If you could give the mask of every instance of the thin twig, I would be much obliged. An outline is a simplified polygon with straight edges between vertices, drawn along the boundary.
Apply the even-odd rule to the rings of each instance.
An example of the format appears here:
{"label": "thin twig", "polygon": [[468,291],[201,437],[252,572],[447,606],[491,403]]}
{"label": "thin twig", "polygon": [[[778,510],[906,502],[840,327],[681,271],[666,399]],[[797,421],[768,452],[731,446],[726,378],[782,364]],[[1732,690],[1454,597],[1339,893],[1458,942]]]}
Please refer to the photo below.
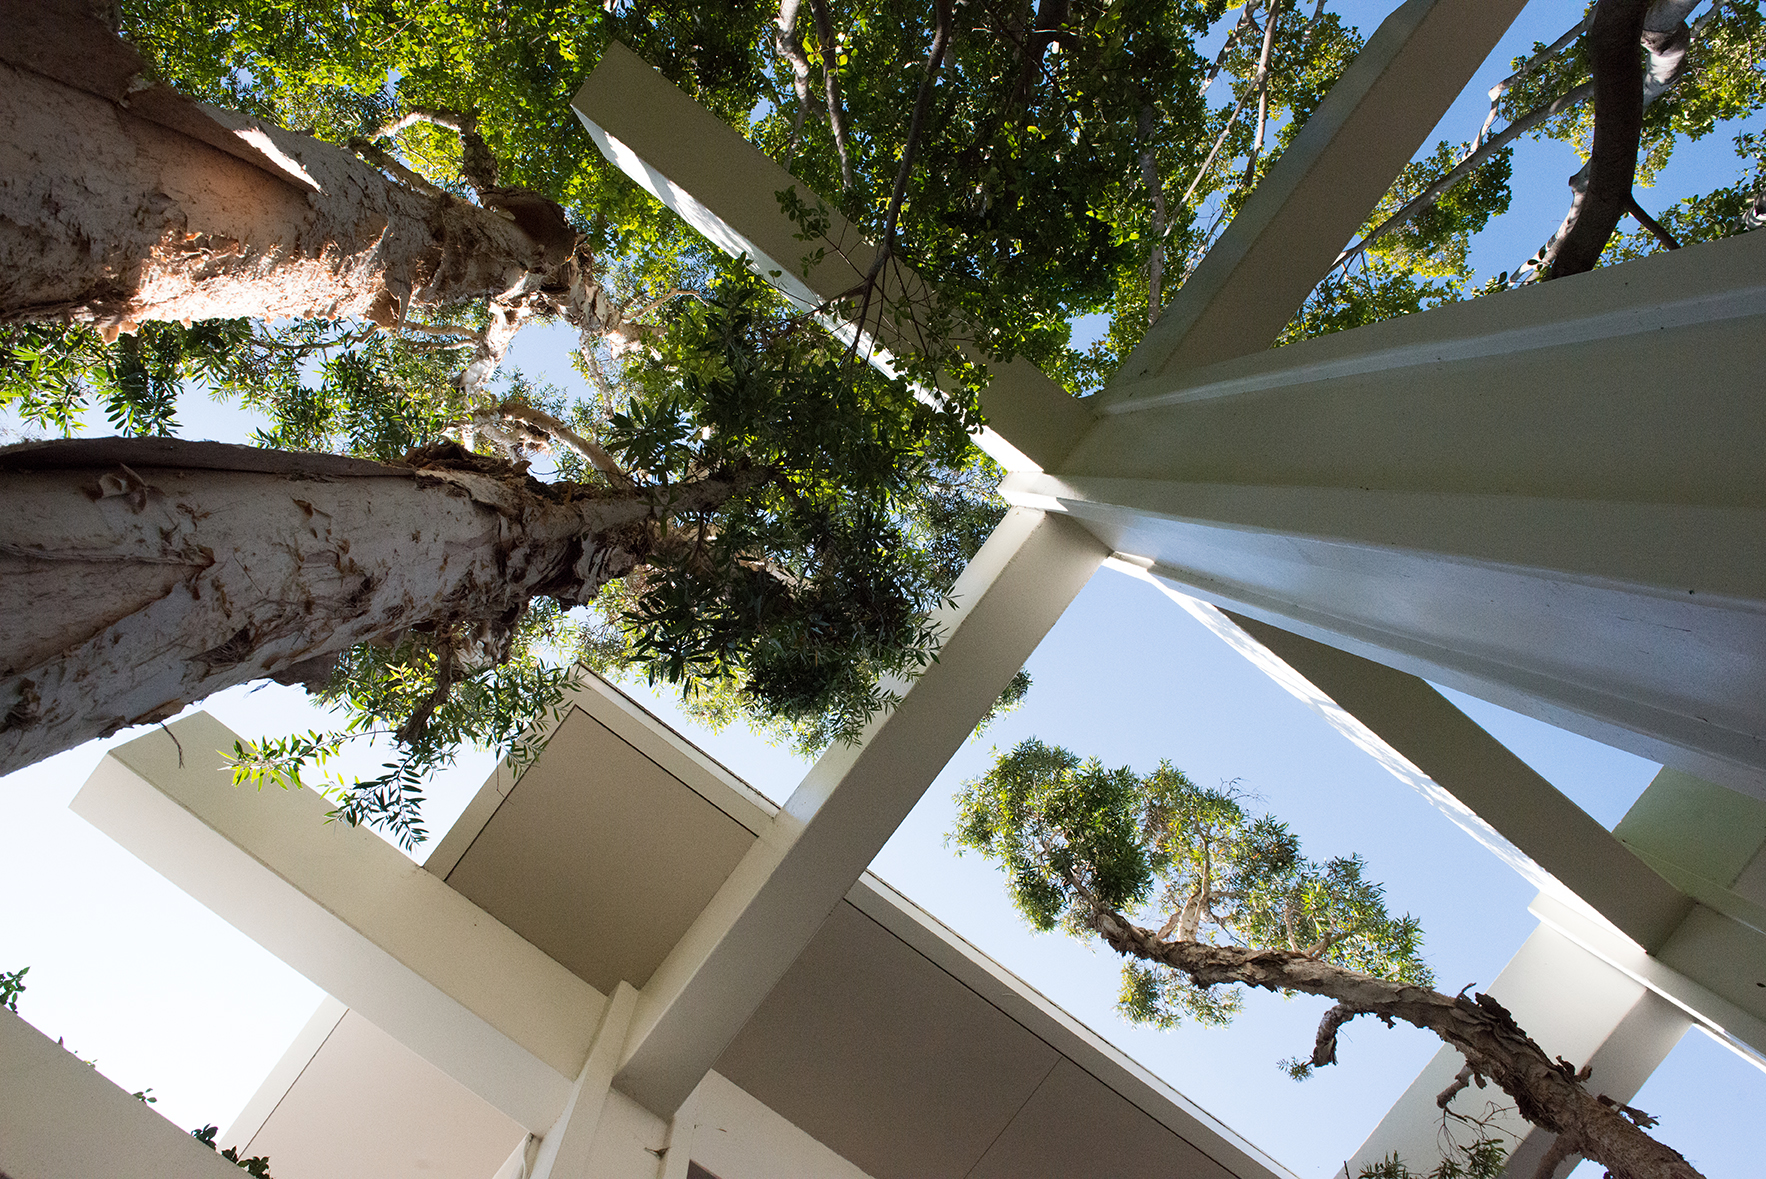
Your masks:
{"label": "thin twig", "polygon": [[1489,90],[1490,106],[1487,116],[1472,144],[1473,153],[1482,146],[1497,116],[1502,98],[1513,85],[1523,80],[1541,65],[1585,32],[1592,18],[1592,8],[1589,14],[1549,45],[1535,54],[1507,77],[1498,82]]}
{"label": "thin twig", "polygon": [[1186,190],[1182,202],[1186,207],[1196,189],[1208,174],[1218,154],[1222,148],[1236,121],[1252,91],[1248,88],[1237,102],[1194,179]]}
{"label": "thin twig", "polygon": [[1669,250],[1680,249],[1680,244],[1671,232],[1640,206],[1635,197],[1635,192],[1626,196],[1626,211],[1657,239],[1659,243]]}
{"label": "thin twig", "polygon": [[1198,90],[1199,95],[1205,95],[1222,72],[1229,53],[1234,46],[1240,32],[1247,26],[1256,27],[1253,17],[1254,5],[1245,3],[1241,11],[1241,16],[1227,35],[1223,44]]}

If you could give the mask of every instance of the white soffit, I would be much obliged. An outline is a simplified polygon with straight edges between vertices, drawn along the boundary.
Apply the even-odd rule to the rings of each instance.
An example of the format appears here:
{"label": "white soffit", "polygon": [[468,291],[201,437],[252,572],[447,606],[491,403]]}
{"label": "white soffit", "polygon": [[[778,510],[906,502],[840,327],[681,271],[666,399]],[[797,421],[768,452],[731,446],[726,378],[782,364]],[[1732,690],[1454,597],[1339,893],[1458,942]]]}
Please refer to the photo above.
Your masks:
{"label": "white soffit", "polygon": [[273,1095],[274,1108],[240,1151],[242,1156],[268,1156],[275,1179],[488,1179],[525,1137],[526,1130],[357,1013],[344,1011],[318,1049],[303,1061],[284,1061],[298,1067],[298,1074],[282,1093]]}
{"label": "white soffit", "polygon": [[544,751],[496,807],[445,878],[449,884],[603,993],[611,993],[623,979],[641,988],[755,840],[752,832],[683,784],[675,775],[579,707],[570,710]]}

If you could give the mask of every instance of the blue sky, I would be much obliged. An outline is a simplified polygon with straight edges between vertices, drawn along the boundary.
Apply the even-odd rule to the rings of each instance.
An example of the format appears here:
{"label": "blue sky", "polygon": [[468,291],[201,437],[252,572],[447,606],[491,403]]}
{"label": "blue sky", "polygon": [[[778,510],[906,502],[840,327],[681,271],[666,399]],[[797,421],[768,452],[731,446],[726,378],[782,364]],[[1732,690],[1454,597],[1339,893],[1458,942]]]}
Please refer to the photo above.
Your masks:
{"label": "blue sky", "polygon": [[[1006,904],[998,876],[982,862],[954,857],[944,845],[957,785],[984,769],[991,752],[1031,735],[1143,770],[1168,757],[1199,781],[1236,780],[1293,825],[1316,856],[1361,851],[1397,906],[1423,917],[1429,958],[1444,986],[1489,982],[1532,929],[1531,890],[1468,837],[1150,587],[1105,570],[1086,589],[1030,661],[1036,683],[1026,704],[961,751],[877,859],[873,870],[1299,1174],[1324,1177],[1351,1153],[1436,1047],[1422,1032],[1351,1026],[1339,1065],[1300,1085],[1279,1074],[1274,1061],[1308,1047],[1321,1003],[1254,995],[1234,1029],[1157,1032],[1125,1025],[1114,1015],[1115,962],[1070,940],[1026,933]],[[139,864],[65,808],[102,753],[98,742],[0,780],[0,896],[0,970],[31,966],[20,1013],[130,1090],[152,1085],[162,1113],[187,1127],[230,1120],[320,999],[317,989]],[[1660,1133],[1714,1178],[1755,1174],[1766,1143],[1754,1112],[1766,1097],[1766,1076],[1693,1032],[1636,1101],[1663,1118]],[[1611,827],[1656,771],[1650,763],[1479,702],[1456,697],[1470,714],[1603,823]],[[1509,269],[1532,252],[1561,218],[1575,157],[1565,145],[1524,143],[1516,157],[1515,208],[1476,239],[1473,258],[1483,274]],[[1534,4],[1446,120],[1439,134],[1468,139],[1483,118],[1483,91],[1512,55],[1567,28],[1580,6],[1559,2]],[[296,689],[231,690],[206,707],[246,736],[278,734],[325,723]],[[764,793],[783,799],[807,766],[746,732],[705,733],[680,726]],[[1644,203],[1651,206],[1732,180],[1738,168],[1725,129],[1680,152]],[[244,412],[188,398],[179,409],[186,436],[243,440],[254,421]],[[435,785],[430,816],[438,835],[489,771],[489,757],[477,754]],[[518,341],[513,360],[569,389],[576,386],[557,335],[537,332]],[[1335,4],[1368,32],[1387,4]],[[664,716],[676,715],[670,700],[631,689]]]}

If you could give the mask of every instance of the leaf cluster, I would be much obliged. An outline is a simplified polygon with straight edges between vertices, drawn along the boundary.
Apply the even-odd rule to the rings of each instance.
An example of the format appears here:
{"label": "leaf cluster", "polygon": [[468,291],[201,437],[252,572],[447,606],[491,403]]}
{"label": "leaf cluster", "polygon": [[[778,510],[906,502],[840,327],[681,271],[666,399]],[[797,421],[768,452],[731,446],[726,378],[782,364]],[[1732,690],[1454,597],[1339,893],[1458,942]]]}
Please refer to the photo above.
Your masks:
{"label": "leaf cluster", "polygon": [[925,400],[905,381],[855,361],[737,265],[724,273],[705,300],[684,306],[650,358],[626,371],[639,390],[627,411],[614,414],[601,437],[622,463],[664,489],[721,472],[748,472],[747,489],[716,509],[678,517],[621,603],[632,656],[658,680],[734,681],[760,711],[792,721],[827,715],[836,733],[850,734],[893,697],[886,678],[913,674],[931,658],[938,635],[929,618],[953,579],[957,553],[973,539],[974,525],[954,536],[929,536],[962,514],[961,496],[927,494],[928,485],[969,463],[968,407]]}
{"label": "leaf cluster", "polygon": [[[254,1179],[273,1179],[269,1170],[269,1160],[267,1156],[254,1156],[242,1159],[236,1146],[219,1150],[220,1155],[244,1170]],[[218,1133],[218,1127],[214,1125],[207,1125],[191,1133],[194,1138],[212,1150],[216,1149],[215,1140]]]}
{"label": "leaf cluster", "polygon": [[67,434],[78,428],[87,409],[99,407],[115,432],[129,436],[170,435],[176,431],[175,400],[185,381],[225,396],[246,387],[256,376],[241,346],[252,330],[244,320],[219,320],[188,327],[154,322],[107,345],[95,328],[34,323],[0,325],[0,406],[10,407],[28,425]]}
{"label": "leaf cluster", "polygon": [[[1031,738],[998,758],[988,773],[965,784],[957,798],[958,818],[950,840],[995,862],[1006,873],[1013,902],[1032,927],[1088,937],[1101,914],[1114,913],[1181,940],[1294,950],[1358,971],[1425,986],[1432,978],[1421,957],[1421,927],[1416,918],[1389,914],[1381,886],[1365,877],[1366,863],[1355,854],[1319,862],[1303,855],[1298,838],[1282,821],[1247,811],[1237,786],[1202,788],[1166,761],[1144,776],[1126,767],[1113,769]],[[1187,1017],[1203,1024],[1224,1024],[1239,1010],[1238,988],[1198,988],[1187,976],[1162,965],[1132,962],[1125,967],[1119,1007],[1128,1018],[1170,1028]]]}

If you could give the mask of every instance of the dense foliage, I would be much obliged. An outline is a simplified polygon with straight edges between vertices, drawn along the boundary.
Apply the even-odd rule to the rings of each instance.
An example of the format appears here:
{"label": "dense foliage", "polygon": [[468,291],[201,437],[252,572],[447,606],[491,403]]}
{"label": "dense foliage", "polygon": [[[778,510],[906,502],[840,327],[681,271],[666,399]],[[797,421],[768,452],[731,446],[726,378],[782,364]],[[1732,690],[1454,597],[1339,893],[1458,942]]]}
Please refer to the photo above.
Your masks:
{"label": "dense foliage", "polygon": [[[1365,862],[1355,854],[1319,862],[1302,854],[1299,840],[1284,822],[1246,811],[1244,796],[1232,787],[1201,788],[1167,761],[1145,775],[1126,767],[1113,769],[1031,738],[998,758],[986,774],[965,784],[959,795],[955,845],[993,859],[1006,874],[1013,903],[1032,927],[1092,938],[1098,911],[1116,912],[1180,940],[1293,949],[1356,971],[1426,987],[1433,980],[1420,954],[1422,935],[1417,919],[1388,913],[1380,884],[1365,879]],[[1238,987],[1198,987],[1189,977],[1167,967],[1131,960],[1125,964],[1119,1006],[1125,1017],[1168,1029],[1187,1017],[1205,1025],[1223,1025],[1237,1015],[1243,996]]]}

